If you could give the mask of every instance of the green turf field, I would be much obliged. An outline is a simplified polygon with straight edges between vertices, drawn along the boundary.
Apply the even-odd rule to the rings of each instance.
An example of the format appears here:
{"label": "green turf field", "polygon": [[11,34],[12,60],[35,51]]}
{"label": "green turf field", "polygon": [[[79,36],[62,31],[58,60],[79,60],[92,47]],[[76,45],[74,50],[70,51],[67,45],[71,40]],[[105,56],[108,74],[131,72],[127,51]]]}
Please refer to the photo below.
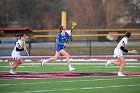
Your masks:
{"label": "green turf field", "polygon": [[[93,77],[88,77],[68,78],[57,78],[29,79],[1,79],[0,82],[0,92],[3,93],[140,93],[140,76],[127,76],[123,77],[113,76],[97,76]],[[65,63],[66,62],[49,63],[42,67],[40,67],[40,63],[36,62],[34,63],[36,67],[32,67],[32,63],[28,62],[30,63],[25,62],[27,63],[24,63],[15,71],[20,72],[55,72],[68,71],[68,69]],[[88,61],[87,62],[83,61],[84,62],[72,62],[72,65],[77,68],[76,69],[77,72],[117,72],[119,67],[111,65],[107,68],[105,67],[105,63],[103,60],[102,62]],[[130,72],[140,72],[140,61],[128,61],[124,70],[125,72],[129,71]],[[8,62],[0,62],[0,71],[8,71]]]}

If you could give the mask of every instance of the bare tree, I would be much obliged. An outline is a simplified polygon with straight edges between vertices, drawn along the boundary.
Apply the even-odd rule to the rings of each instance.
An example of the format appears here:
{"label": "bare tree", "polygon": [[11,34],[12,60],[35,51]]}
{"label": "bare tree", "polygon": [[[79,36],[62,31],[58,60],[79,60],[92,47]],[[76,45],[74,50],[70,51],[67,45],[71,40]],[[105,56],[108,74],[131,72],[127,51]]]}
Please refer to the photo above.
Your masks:
{"label": "bare tree", "polygon": [[[126,22],[138,23],[140,20],[140,0],[0,0],[0,10],[1,8],[0,15],[0,26],[2,27],[6,26],[3,24],[7,24],[7,27],[11,25],[8,23],[14,22],[18,22],[21,27],[30,27],[34,29],[53,29],[58,27],[61,23],[61,13],[63,10],[67,11],[67,18],[68,28],[72,27],[71,26],[71,22],[75,20],[78,24],[78,27],[82,29],[83,28],[115,28],[122,27],[128,23]],[[121,24],[120,20],[124,20],[123,24]]]}

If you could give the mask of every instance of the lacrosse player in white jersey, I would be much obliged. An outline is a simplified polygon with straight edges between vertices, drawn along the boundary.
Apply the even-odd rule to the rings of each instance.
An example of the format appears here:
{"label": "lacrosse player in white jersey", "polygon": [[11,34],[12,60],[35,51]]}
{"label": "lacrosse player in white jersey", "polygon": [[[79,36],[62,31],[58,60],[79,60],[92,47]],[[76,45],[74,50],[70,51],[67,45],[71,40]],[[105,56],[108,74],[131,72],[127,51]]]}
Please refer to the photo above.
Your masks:
{"label": "lacrosse player in white jersey", "polygon": [[106,66],[109,66],[107,65],[112,64],[120,66],[118,74],[118,76],[127,76],[122,73],[124,69],[125,65],[125,60],[123,54],[123,52],[133,54],[137,54],[137,51],[135,50],[130,51],[130,50],[125,49],[125,47],[126,47],[128,43],[128,39],[131,35],[131,33],[130,32],[126,32],[125,34],[118,44],[114,50],[114,58],[118,59],[116,60],[118,61],[113,61],[109,60],[107,61]]}
{"label": "lacrosse player in white jersey", "polygon": [[22,59],[20,53],[22,51],[27,50],[24,48],[27,48],[23,46],[25,46],[25,34],[20,34],[18,35],[19,39],[16,43],[14,49],[11,54],[13,59],[14,59],[14,62],[9,63],[10,67],[10,69],[9,73],[14,74],[16,74],[15,70],[21,63],[22,65]]}

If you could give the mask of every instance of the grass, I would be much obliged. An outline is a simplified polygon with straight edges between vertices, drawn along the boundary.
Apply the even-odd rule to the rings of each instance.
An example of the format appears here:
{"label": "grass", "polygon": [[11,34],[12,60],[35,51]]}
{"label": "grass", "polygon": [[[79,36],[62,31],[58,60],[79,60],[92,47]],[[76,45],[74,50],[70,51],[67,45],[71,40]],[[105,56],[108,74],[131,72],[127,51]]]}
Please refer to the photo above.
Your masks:
{"label": "grass", "polygon": [[[55,78],[35,79],[1,79],[0,82],[0,92],[3,93],[140,93],[140,76],[128,76],[124,77],[112,76],[98,76],[94,77],[88,77],[68,78]],[[16,71],[19,72],[17,71],[27,72],[25,71],[34,72],[53,72],[68,71],[68,69],[65,62],[61,62],[49,63],[45,65],[42,67],[40,67],[40,63],[36,62],[34,63],[36,67],[32,67],[32,63],[24,63],[18,67]],[[119,68],[119,67],[111,65],[107,68],[103,65],[105,65],[105,62],[97,62],[93,61],[87,62],[89,61],[85,61],[83,62],[72,62],[72,65],[75,67],[77,72],[117,72]],[[128,63],[127,61],[124,71],[137,72],[139,72],[140,70],[140,61],[129,61]],[[8,71],[7,66],[8,68],[8,62],[0,62],[0,71]]]}

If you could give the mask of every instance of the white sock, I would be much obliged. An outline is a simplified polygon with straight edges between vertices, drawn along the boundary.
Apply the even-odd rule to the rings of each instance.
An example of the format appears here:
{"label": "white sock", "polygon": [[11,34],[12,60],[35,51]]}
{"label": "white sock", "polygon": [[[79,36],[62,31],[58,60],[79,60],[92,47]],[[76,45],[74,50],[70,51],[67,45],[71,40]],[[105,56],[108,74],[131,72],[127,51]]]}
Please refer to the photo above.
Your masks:
{"label": "white sock", "polygon": [[122,72],[118,72],[118,74],[122,74]]}
{"label": "white sock", "polygon": [[48,62],[48,60],[45,60],[45,62]]}
{"label": "white sock", "polygon": [[46,63],[47,61],[48,60],[44,59],[41,61]]}
{"label": "white sock", "polygon": [[14,72],[13,71],[12,68],[10,71]]}
{"label": "white sock", "polygon": [[110,59],[110,64],[112,64],[112,61]]}
{"label": "white sock", "polygon": [[69,68],[71,68],[71,65],[68,65]]}

